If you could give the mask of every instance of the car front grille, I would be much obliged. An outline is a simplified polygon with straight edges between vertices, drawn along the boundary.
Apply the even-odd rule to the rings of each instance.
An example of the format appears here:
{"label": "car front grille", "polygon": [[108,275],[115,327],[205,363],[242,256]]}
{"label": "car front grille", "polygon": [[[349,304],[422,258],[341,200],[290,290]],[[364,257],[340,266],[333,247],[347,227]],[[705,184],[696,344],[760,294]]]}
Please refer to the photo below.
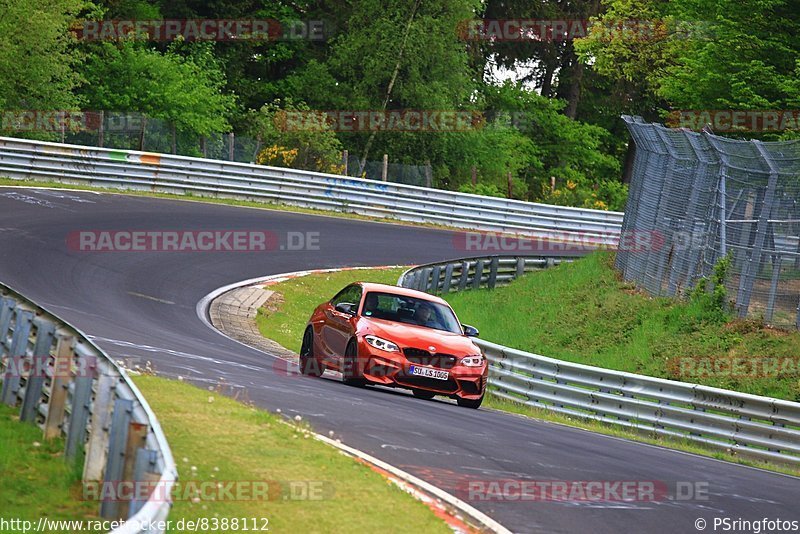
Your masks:
{"label": "car front grille", "polygon": [[407,360],[412,363],[440,368],[441,369],[451,369],[457,361],[457,359],[454,355],[433,353],[422,349],[412,348],[405,348],[403,352]]}

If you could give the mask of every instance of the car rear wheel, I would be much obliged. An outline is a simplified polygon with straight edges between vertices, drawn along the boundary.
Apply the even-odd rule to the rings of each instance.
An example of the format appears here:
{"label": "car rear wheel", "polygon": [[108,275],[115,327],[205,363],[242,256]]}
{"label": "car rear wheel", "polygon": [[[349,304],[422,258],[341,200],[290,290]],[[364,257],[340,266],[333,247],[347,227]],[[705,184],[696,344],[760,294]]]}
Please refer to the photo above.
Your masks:
{"label": "car rear wheel", "polygon": [[364,378],[360,376],[358,369],[358,348],[355,340],[351,340],[348,344],[344,356],[342,375],[343,377],[342,382],[351,386],[362,386],[365,382]]}
{"label": "car rear wheel", "polygon": [[422,390],[415,389],[413,390],[412,390],[414,397],[426,400],[429,400],[433,398],[436,394],[433,392]]}
{"label": "car rear wheel", "polygon": [[465,399],[457,396],[457,402],[458,406],[474,409],[479,408],[484,398],[485,394],[484,392],[478,399]]}
{"label": "car rear wheel", "polygon": [[306,376],[319,377],[324,373],[325,368],[323,364],[320,364],[314,356],[313,351],[313,329],[309,326],[304,333],[299,358],[299,365],[301,373]]}

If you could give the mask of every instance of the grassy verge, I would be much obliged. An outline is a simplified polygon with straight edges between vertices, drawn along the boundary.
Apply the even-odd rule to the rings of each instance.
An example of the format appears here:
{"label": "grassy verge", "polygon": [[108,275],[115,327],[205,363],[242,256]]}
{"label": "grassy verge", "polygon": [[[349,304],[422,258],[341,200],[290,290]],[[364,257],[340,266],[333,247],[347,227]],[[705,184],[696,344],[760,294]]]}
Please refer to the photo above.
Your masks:
{"label": "grassy verge", "polygon": [[69,464],[63,460],[64,443],[62,439],[43,441],[41,429],[33,425],[18,422],[18,409],[0,404],[0,511],[12,514],[12,517],[35,522],[43,516],[59,520],[96,519],[100,508],[96,502],[82,499],[82,487],[81,482],[82,464]]}
{"label": "grassy verge", "polygon": [[[247,485],[254,481],[272,481],[269,489],[293,487],[300,498],[284,499],[279,493],[267,500],[260,499],[176,500],[170,514],[172,522],[205,518],[249,518],[268,519],[271,532],[335,532],[358,524],[358,530],[368,532],[449,532],[448,527],[425,505],[387,481],[378,473],[310,437],[302,423],[293,425],[283,424],[281,417],[237,402],[212,391],[204,390],[185,383],[151,376],[138,376],[134,379],[158,416],[170,444],[178,466],[180,480],[185,484],[191,480],[200,482],[239,481]],[[316,498],[302,498],[301,491],[306,487]]]}
{"label": "grassy verge", "polygon": [[394,285],[405,268],[379,270],[374,269],[345,271],[317,274],[301,277],[270,286],[270,289],[276,291],[282,296],[283,302],[278,309],[259,309],[256,319],[261,334],[296,352],[299,351],[304,328],[313,310],[323,301],[330,298],[347,285],[356,281],[367,281]]}
{"label": "grassy verge", "polygon": [[613,254],[597,253],[582,260],[520,278],[509,285],[493,291],[476,291],[450,294],[446,297],[463,321],[479,327],[483,338],[516,348],[556,358],[605,368],[704,384],[753,394],[800,401],[800,333],[783,331],[765,327],[756,321],[733,319],[709,310],[701,301],[680,301],[664,298],[653,298],[636,290],[619,279],[612,266]]}
{"label": "grassy verge", "polygon": [[[609,265],[610,258],[603,254],[526,277],[507,287],[490,292],[486,291],[467,292],[448,296],[461,320],[480,327],[482,338],[513,345],[515,341],[519,348],[568,360],[600,365],[598,360],[579,359],[592,336],[610,341],[632,339],[635,347],[658,335],[668,335],[665,330],[649,326],[647,319],[627,316],[633,311],[651,309],[653,322],[667,314],[670,324],[702,315],[702,311],[691,305],[671,302],[665,299],[653,299],[636,293],[616,279]],[[320,300],[331,296],[349,282],[360,280],[395,283],[403,269],[389,271],[369,270],[311,275],[286,281],[269,287],[282,295],[285,302],[275,309],[260,309],[257,319],[261,333],[293,351],[298,351],[303,328],[311,312]],[[684,440],[665,437],[560,414],[489,396],[483,407],[585,429],[594,432],[670,448],[800,476],[800,470],[737,457]],[[612,317],[603,318],[601,299],[592,297],[594,290],[615,302],[606,292],[614,292],[619,301],[608,314]],[[644,323],[644,332],[633,334],[618,333],[610,329],[617,322],[635,324]],[[535,294],[521,293],[520,285],[535,282]],[[538,336],[547,337],[552,345],[544,348],[538,345]],[[604,359],[604,363],[625,362],[625,357]],[[626,312],[627,298],[639,304]],[[510,330],[520,336],[517,340],[504,338]],[[622,351],[631,349],[621,342],[612,346]],[[559,341],[575,351],[570,353],[557,345]],[[587,324],[593,321],[606,321],[604,327]],[[594,315],[583,311],[584,307],[589,309],[600,308]],[[491,317],[502,316],[504,310],[506,315],[503,321],[493,321]],[[575,329],[574,343],[570,336],[570,329]],[[613,355],[610,345],[603,354]],[[486,308],[493,310],[490,316],[485,313]],[[726,325],[716,325],[724,331]],[[703,336],[702,328],[696,335]],[[575,290],[579,295],[570,295]]]}

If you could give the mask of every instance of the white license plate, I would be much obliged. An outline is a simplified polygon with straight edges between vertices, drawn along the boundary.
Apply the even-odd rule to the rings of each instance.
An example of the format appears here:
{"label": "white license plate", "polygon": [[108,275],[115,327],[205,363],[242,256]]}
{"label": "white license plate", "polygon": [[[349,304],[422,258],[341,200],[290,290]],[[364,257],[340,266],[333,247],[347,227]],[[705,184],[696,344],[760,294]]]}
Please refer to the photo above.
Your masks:
{"label": "white license plate", "polygon": [[410,366],[410,374],[417,376],[421,376],[445,381],[449,379],[449,372],[445,371],[438,370],[430,368],[417,366]]}

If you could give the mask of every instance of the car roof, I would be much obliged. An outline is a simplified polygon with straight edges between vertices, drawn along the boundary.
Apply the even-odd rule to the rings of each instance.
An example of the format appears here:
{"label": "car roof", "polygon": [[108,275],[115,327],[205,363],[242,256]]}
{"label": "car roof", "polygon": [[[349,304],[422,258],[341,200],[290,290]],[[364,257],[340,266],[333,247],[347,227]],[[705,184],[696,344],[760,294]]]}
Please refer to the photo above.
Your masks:
{"label": "car roof", "polygon": [[357,282],[355,283],[361,286],[365,292],[371,292],[369,291],[390,293],[398,295],[418,298],[447,305],[447,303],[442,299],[436,296],[420,291],[386,284],[367,282]]}

